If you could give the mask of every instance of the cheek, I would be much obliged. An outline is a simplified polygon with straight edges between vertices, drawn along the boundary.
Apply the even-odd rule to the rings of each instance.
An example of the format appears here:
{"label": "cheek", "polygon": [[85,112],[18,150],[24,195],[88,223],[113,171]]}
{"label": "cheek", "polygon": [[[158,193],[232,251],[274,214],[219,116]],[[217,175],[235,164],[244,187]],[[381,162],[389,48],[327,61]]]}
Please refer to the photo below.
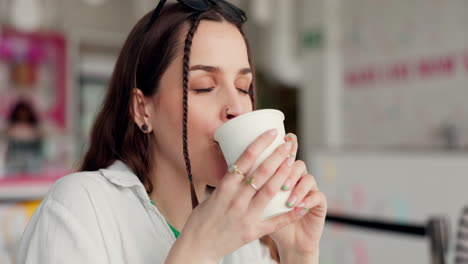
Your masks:
{"label": "cheek", "polygon": [[159,105],[157,105],[151,122],[154,130],[154,135],[156,139],[157,145],[161,152],[165,152],[165,155],[171,156],[171,159],[176,159],[175,155],[181,151],[182,147],[182,115],[181,110],[182,106],[177,105],[173,104],[165,103],[171,100],[161,100]]}
{"label": "cheek", "polygon": [[242,103],[243,109],[245,112],[249,112],[253,111],[253,103],[251,97],[248,95],[244,95],[242,98]]}
{"label": "cheek", "polygon": [[247,112],[250,112],[254,110],[253,107],[252,101],[249,96],[247,100],[246,98],[247,103],[246,101],[246,109],[248,109]]}
{"label": "cheek", "polygon": [[206,104],[203,108],[194,106],[189,111],[189,120],[188,124],[189,140],[189,151],[194,177],[211,184],[215,184],[214,179],[222,177],[227,169],[224,159],[218,145],[215,144],[214,139],[214,133],[216,128],[220,126],[222,121],[219,117],[219,107],[214,107]]}
{"label": "cheek", "polygon": [[171,118],[171,116],[167,116],[167,118],[163,118],[159,119],[153,124],[154,130],[154,134],[156,139],[157,145],[161,152],[166,153],[165,155],[171,156],[171,159],[177,159],[177,154],[181,151],[182,147],[182,130],[181,121],[175,118]]}
{"label": "cheek", "polygon": [[193,104],[190,105],[188,113],[188,130],[193,132],[198,131],[198,133],[202,132],[209,133],[215,128],[217,124],[217,120],[220,120],[219,115],[219,109],[220,108],[208,103],[199,103],[194,100]]}

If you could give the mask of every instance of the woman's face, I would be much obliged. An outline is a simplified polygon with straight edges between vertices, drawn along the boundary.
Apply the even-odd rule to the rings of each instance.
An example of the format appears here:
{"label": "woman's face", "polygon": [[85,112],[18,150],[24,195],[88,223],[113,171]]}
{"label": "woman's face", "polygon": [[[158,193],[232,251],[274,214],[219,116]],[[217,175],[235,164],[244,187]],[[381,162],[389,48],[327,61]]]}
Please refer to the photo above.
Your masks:
{"label": "woman's face", "polygon": [[[215,130],[228,120],[225,109],[229,108],[228,113],[234,117],[254,110],[248,93],[252,78],[245,41],[236,27],[228,23],[222,22],[202,21],[199,26],[194,36],[191,48],[188,94],[188,145],[194,181],[216,186],[227,171],[227,165],[218,144],[214,140]],[[162,77],[158,93],[154,97],[154,112],[151,119],[157,146],[157,160],[176,167],[181,177],[186,177],[185,166],[182,149],[183,87],[182,80],[183,76],[182,69],[183,55],[179,55],[171,64]]]}

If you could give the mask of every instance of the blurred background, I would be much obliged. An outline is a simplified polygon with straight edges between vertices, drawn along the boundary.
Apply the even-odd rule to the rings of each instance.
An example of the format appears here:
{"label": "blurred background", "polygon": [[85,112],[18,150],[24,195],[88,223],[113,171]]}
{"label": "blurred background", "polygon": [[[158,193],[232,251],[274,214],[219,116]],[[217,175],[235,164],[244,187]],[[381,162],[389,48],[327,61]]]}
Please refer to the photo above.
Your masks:
{"label": "blurred background", "polygon": [[[249,20],[246,26],[257,68],[257,83],[259,91],[259,108],[277,108],[285,112],[287,131],[298,133],[300,145],[299,158],[305,160],[328,199],[330,209],[321,249],[321,264],[416,263],[456,263],[456,252],[465,247],[458,241],[463,209],[468,201],[468,0],[231,0],[247,12]],[[52,183],[60,177],[73,171],[86,147],[89,129],[104,94],[119,51],[127,34],[141,16],[156,6],[156,0],[0,0],[0,263],[15,263],[15,250],[27,221]]]}

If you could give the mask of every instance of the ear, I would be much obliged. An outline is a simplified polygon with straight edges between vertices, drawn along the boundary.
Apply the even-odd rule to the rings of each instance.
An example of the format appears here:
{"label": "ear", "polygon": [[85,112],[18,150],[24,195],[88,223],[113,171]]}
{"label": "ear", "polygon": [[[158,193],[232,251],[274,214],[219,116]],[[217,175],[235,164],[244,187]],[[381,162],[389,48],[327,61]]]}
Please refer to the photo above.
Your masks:
{"label": "ear", "polygon": [[[132,92],[132,106],[133,118],[136,125],[145,133],[149,133],[153,130],[150,118],[151,108],[151,102],[144,95],[140,89],[134,88]],[[142,127],[146,124],[146,131],[144,131]]]}

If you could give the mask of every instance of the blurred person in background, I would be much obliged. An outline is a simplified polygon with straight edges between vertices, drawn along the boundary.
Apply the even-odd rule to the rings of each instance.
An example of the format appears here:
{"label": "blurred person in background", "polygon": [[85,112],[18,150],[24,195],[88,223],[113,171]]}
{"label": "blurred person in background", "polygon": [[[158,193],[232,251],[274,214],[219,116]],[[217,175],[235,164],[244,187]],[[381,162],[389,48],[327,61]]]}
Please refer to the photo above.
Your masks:
{"label": "blurred person in background", "polygon": [[[254,110],[255,106],[254,68],[251,62],[250,50],[242,26],[246,19],[244,12],[226,1],[197,1],[179,0],[176,4],[160,1],[156,9],[143,17],[132,30],[121,51],[112,76],[109,89],[91,132],[91,142],[78,173],[66,176],[55,183],[35,213],[23,235],[18,254],[18,263],[221,263],[276,263],[274,257],[281,257],[281,263],[318,263],[319,245],[327,209],[325,197],[318,189],[314,178],[308,173],[304,162],[294,160],[298,145],[296,135],[286,135],[286,143],[281,146],[253,172],[255,185],[245,179],[242,172],[247,172],[266,147],[276,138],[277,131],[266,132],[250,145],[234,166],[228,167],[214,136],[216,129],[230,119]],[[296,208],[289,213],[262,221],[262,211],[276,193],[288,189],[292,190],[288,206]],[[258,239],[269,234],[264,243],[278,246],[270,249]],[[208,186],[216,187],[210,194]]]}
{"label": "blurred person in background", "polygon": [[37,173],[41,169],[42,151],[42,138],[40,130],[38,117],[30,104],[25,100],[19,99],[14,105],[8,119],[8,126],[6,132],[7,147],[5,159],[6,175],[12,175]]}

